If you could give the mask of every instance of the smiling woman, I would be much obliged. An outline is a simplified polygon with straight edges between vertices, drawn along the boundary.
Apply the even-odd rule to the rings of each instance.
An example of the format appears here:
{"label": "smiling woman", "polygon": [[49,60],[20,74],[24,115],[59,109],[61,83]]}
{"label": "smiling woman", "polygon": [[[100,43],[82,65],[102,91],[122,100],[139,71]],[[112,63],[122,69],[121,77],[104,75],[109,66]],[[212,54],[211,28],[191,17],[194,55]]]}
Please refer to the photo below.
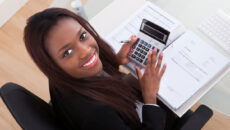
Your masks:
{"label": "smiling woman", "polygon": [[[128,78],[118,71],[119,64],[125,64],[129,62],[127,55],[131,47],[138,38],[132,35],[130,43],[125,43],[117,55],[113,51],[106,43],[94,30],[87,21],[75,14],[65,9],[59,8],[50,8],[36,14],[29,18],[24,31],[24,39],[27,50],[34,61],[40,69],[47,77],[50,83],[50,87],[51,101],[56,112],[59,118],[66,125],[67,129],[79,129],[86,130],[90,129],[111,130],[140,129],[148,129],[152,128],[160,129],[164,129],[165,115],[164,110],[160,107],[156,105],[156,95],[159,89],[160,84],[160,80],[166,68],[165,64],[160,70],[163,55],[160,56],[156,67],[156,49],[149,54],[148,60],[145,73],[142,75],[138,67],[137,70],[140,86],[138,85],[137,80],[133,80],[132,78]],[[136,110],[136,101],[144,102],[143,113],[143,124],[142,126]],[[141,92],[143,98],[140,97]]]}
{"label": "smiling woman", "polygon": [[[26,28],[25,26],[24,40],[27,49],[32,58],[41,70],[48,78],[51,84],[61,92],[65,91],[69,89],[77,94],[82,95],[109,105],[117,109],[122,116],[127,118],[134,122],[138,122],[139,119],[135,110],[135,102],[137,99],[137,95],[133,88],[120,80],[121,73],[118,70],[118,64],[116,60],[116,56],[111,49],[98,35],[88,23],[88,22],[71,12],[65,9],[56,8],[52,8],[36,14],[29,19]],[[98,58],[97,65],[91,66],[91,68],[86,69],[82,69],[82,65],[86,67],[94,56]],[[102,69],[101,60],[103,63],[103,70],[107,73],[113,77],[96,76]],[[128,107],[129,111],[126,111]]]}
{"label": "smiling woman", "polygon": [[52,58],[62,69],[73,77],[78,78],[82,78],[94,76],[98,74],[102,69],[102,64],[99,58],[99,48],[96,41],[89,32],[82,27],[77,21],[72,18],[64,18],[59,20],[57,24],[51,28],[45,41],[45,47],[47,51]]}

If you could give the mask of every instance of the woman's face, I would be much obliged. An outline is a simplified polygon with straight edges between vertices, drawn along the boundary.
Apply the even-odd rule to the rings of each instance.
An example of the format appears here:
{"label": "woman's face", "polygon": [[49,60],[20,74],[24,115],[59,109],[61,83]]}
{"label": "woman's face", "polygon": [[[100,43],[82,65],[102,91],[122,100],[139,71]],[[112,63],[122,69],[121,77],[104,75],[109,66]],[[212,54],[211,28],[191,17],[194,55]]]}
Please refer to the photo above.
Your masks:
{"label": "woman's face", "polygon": [[99,48],[96,41],[90,34],[90,33],[85,30],[77,21],[71,18],[63,18],[58,21],[57,25],[56,25],[49,31],[48,36],[45,42],[45,47],[49,54],[60,67],[66,72],[72,76],[76,78],[84,78],[88,77],[95,76],[102,70],[102,64],[100,59],[99,58]]}

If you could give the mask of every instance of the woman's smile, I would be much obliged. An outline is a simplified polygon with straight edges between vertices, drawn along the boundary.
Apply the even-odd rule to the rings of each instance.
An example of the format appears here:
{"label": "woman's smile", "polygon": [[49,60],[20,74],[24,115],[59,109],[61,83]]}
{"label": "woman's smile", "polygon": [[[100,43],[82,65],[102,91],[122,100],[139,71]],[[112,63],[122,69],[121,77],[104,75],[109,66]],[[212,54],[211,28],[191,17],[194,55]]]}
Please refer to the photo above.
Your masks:
{"label": "woman's smile", "polygon": [[97,55],[96,51],[92,54],[93,55],[89,57],[86,61],[81,67],[83,68],[81,69],[89,69],[93,67],[97,64],[98,59],[98,55]]}

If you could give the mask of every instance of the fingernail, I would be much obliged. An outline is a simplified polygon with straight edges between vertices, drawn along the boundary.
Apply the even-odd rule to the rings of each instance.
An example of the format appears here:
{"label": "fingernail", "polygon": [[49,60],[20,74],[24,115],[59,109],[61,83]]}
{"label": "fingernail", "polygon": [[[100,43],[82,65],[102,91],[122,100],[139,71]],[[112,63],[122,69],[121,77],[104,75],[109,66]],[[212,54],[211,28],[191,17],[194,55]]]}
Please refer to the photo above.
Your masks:
{"label": "fingernail", "polygon": [[157,51],[157,48],[154,48],[153,52],[154,50],[154,52]]}
{"label": "fingernail", "polygon": [[148,54],[152,54],[152,50],[148,52],[150,53]]}
{"label": "fingernail", "polygon": [[138,39],[135,35],[133,39],[136,40]]}
{"label": "fingernail", "polygon": [[160,55],[162,58],[163,54],[163,53],[161,53]]}

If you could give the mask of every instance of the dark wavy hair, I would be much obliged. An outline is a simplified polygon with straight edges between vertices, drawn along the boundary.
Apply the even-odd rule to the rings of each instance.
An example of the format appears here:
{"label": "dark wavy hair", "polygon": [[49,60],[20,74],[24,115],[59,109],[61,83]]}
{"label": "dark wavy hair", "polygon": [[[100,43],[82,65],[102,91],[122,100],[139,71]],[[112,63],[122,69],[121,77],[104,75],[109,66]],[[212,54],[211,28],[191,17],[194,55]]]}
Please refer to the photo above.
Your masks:
{"label": "dark wavy hair", "polygon": [[[50,8],[40,12],[36,13],[28,19],[27,24],[24,30],[24,40],[26,48],[33,60],[40,69],[47,77],[52,85],[64,89],[70,89],[78,94],[82,95],[111,106],[116,109],[124,120],[129,122],[131,121],[133,125],[139,126],[140,122],[136,110],[136,106],[135,104],[138,99],[138,94],[137,90],[127,83],[122,80],[121,75],[118,69],[119,65],[115,59],[116,59],[114,51],[111,48],[96,32],[90,24],[85,20],[79,16],[72,12],[66,9],[58,8]],[[56,64],[50,56],[45,48],[45,41],[49,32],[53,26],[55,26],[59,20],[65,18],[72,18],[78,22],[83,27],[95,38],[99,47],[99,56],[102,62],[104,71],[111,75],[111,77],[102,77],[98,76],[87,78],[77,79],[73,77],[68,74]]]}

